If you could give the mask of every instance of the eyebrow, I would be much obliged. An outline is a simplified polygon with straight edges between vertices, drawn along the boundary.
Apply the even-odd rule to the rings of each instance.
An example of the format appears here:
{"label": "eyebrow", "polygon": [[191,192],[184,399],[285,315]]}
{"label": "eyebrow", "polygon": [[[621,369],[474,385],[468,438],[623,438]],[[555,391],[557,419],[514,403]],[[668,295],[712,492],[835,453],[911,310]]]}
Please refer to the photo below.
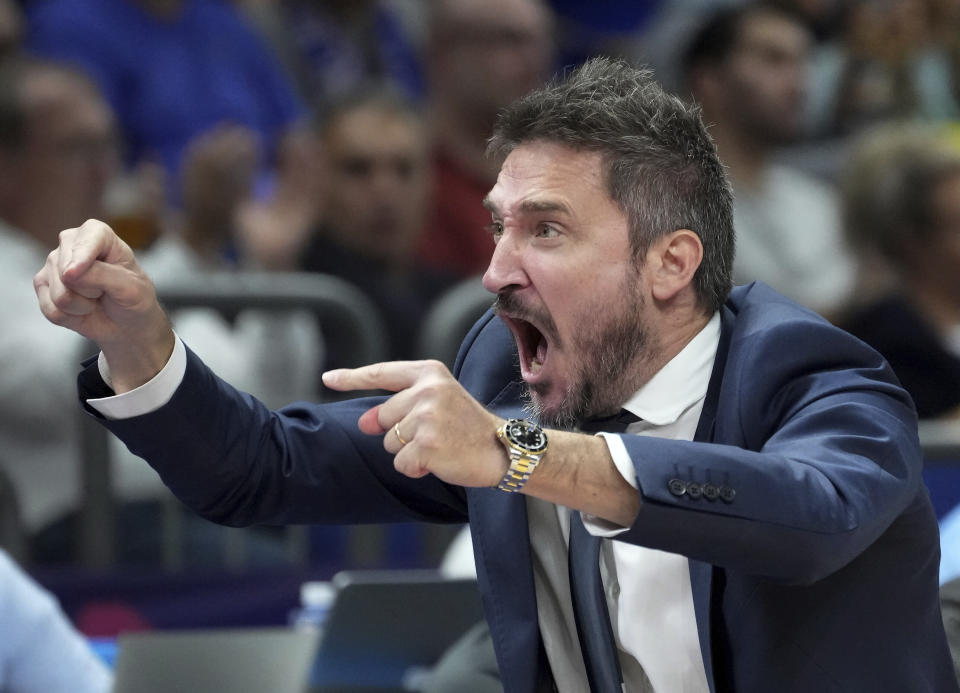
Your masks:
{"label": "eyebrow", "polygon": [[[570,208],[563,202],[552,200],[526,200],[519,204],[519,211],[526,213],[560,212],[567,215],[571,214]],[[499,215],[499,211],[496,205],[492,202],[488,195],[482,202],[483,207],[487,209],[496,215]]]}

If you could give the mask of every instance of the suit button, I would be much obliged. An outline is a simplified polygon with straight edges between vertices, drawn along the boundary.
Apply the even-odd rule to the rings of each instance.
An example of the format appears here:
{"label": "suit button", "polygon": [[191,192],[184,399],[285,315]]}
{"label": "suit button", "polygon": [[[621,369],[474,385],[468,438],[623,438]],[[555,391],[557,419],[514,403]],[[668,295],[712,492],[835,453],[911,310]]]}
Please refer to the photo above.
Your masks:
{"label": "suit button", "polygon": [[726,485],[722,485],[719,489],[719,495],[721,499],[725,502],[730,503],[735,499],[736,493],[735,489],[731,487]]}
{"label": "suit button", "polygon": [[718,487],[714,484],[710,483],[705,483],[702,488],[703,495],[707,500],[712,501],[716,500],[719,496],[719,491]]}
{"label": "suit button", "polygon": [[683,496],[687,490],[687,485],[682,479],[674,478],[668,482],[669,491],[674,495],[678,497]]}
{"label": "suit button", "polygon": [[701,485],[695,482],[691,482],[687,484],[687,493],[690,498],[695,500],[700,498],[702,495],[702,489]]}

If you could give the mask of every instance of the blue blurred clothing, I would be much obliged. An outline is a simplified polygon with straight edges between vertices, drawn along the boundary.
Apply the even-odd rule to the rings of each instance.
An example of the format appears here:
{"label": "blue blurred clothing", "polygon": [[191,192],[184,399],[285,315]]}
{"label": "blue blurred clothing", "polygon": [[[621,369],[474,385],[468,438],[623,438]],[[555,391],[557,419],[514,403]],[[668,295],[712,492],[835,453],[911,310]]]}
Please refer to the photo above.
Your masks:
{"label": "blue blurred clothing", "polygon": [[112,676],[88,646],[82,636],[75,631],[53,597],[24,573],[4,552],[0,550],[0,661],[0,691],[7,693],[107,693],[112,687]]}
{"label": "blue blurred clothing", "polygon": [[148,157],[161,161],[169,172],[176,174],[186,145],[194,136],[221,123],[245,125],[257,133],[268,156],[274,152],[279,135],[301,114],[301,107],[284,72],[251,27],[231,4],[222,0],[185,0],[180,14],[172,20],[162,20],[144,11],[131,0],[46,0],[29,6],[27,46],[35,54],[76,64],[95,77],[118,116],[132,162]]}
{"label": "blue blurred clothing", "polygon": [[960,505],[943,517],[939,524],[940,530],[941,560],[940,559],[939,581],[942,586],[960,575]]}
{"label": "blue blurred clothing", "polygon": [[960,409],[960,354],[930,321],[909,297],[895,293],[880,297],[850,313],[841,321],[839,326],[866,342],[883,355],[890,364],[904,388],[912,396],[920,419],[936,418],[950,415]]}
{"label": "blue blurred clothing", "polygon": [[604,2],[588,3],[581,0],[550,0],[549,4],[558,18],[559,33],[560,64],[565,65],[579,63],[591,56],[616,51],[618,44],[639,40],[647,29],[667,8],[668,3],[663,0],[646,0],[640,3],[633,0],[608,0]]}
{"label": "blue blurred clothing", "polygon": [[422,100],[425,91],[423,71],[417,50],[395,10],[384,2],[371,3],[368,26],[361,36],[345,27],[321,3],[288,0],[278,3],[277,11],[282,14],[283,36],[276,37],[291,45],[284,47],[291,53],[303,98],[319,105],[335,100],[369,82],[382,82],[390,85],[414,101]]}

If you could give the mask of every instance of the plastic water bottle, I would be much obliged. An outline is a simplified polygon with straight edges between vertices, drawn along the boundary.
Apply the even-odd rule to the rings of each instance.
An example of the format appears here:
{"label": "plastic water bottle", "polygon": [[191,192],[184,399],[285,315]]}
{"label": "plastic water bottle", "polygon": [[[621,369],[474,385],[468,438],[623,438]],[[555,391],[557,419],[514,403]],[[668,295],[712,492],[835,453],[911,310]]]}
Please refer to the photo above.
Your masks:
{"label": "plastic water bottle", "polygon": [[325,581],[310,581],[302,584],[300,588],[300,607],[292,611],[289,618],[290,625],[296,627],[312,628],[321,629],[334,598],[336,589],[332,583]]}

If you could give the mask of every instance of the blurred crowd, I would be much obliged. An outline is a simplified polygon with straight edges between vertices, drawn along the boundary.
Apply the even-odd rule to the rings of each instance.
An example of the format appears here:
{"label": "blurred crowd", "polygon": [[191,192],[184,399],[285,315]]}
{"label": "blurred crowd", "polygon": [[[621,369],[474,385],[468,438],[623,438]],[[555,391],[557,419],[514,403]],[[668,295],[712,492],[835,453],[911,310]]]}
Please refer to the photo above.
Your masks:
{"label": "blurred crowd", "polygon": [[[953,0],[804,0],[756,3],[691,0],[594,3],[554,0],[0,0],[0,305],[0,350],[7,366],[0,371],[0,471],[12,481],[28,543],[22,559],[69,563],[84,494],[73,378],[86,346],[45,321],[37,308],[31,281],[62,230],[94,217],[107,221],[136,249],[141,263],[162,287],[222,272],[319,273],[345,279],[367,297],[385,331],[384,353],[391,359],[438,357],[420,338],[422,325],[439,298],[482,273],[493,250],[482,202],[501,163],[485,153],[497,110],[565,67],[598,52],[648,64],[667,88],[700,104],[735,190],[736,282],[763,281],[855,333],[887,356],[926,419],[960,415],[960,5]],[[176,313],[175,326],[186,342],[228,380],[273,403],[312,395],[318,372],[344,355],[325,347],[324,328],[302,312],[249,311],[228,317],[206,309]],[[114,449],[112,477],[118,503],[141,504],[161,496],[161,485],[145,465]]]}

